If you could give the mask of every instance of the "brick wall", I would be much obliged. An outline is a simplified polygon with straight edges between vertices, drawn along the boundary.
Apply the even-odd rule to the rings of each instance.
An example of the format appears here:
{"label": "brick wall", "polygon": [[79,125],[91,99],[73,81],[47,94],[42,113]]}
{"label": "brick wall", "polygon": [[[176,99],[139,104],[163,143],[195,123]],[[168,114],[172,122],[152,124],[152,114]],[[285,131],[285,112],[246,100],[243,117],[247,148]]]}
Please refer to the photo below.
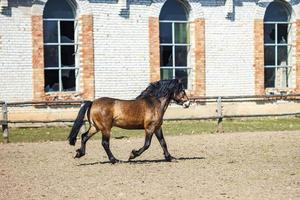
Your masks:
{"label": "brick wall", "polygon": [[203,19],[196,19],[194,23],[195,23],[195,66],[194,75],[195,85],[192,92],[191,91],[191,95],[196,96],[205,96],[205,92],[206,88],[205,81],[206,74],[205,67],[205,20]]}
{"label": "brick wall", "polygon": [[265,93],[264,88],[264,31],[263,33],[264,27],[263,20],[255,20],[254,23],[254,63],[255,83],[255,95],[262,95]]}
{"label": "brick wall", "polygon": [[82,71],[81,72],[81,82],[80,87],[83,94],[82,97],[84,99],[94,99],[95,95],[94,69],[94,48],[93,41],[94,43],[93,36],[93,17],[90,15],[81,15],[79,21],[80,19],[80,30],[81,30],[79,34],[80,40],[80,66]]}
{"label": "brick wall", "polygon": [[43,37],[43,17],[41,16],[32,16],[32,74],[33,96],[33,100],[40,101],[38,100],[43,100],[44,94],[45,96],[44,87],[44,64]]}
{"label": "brick wall", "polygon": [[155,81],[160,80],[160,52],[159,29],[159,19],[155,17],[150,17],[149,20],[149,57],[150,77],[150,82],[154,82]]}

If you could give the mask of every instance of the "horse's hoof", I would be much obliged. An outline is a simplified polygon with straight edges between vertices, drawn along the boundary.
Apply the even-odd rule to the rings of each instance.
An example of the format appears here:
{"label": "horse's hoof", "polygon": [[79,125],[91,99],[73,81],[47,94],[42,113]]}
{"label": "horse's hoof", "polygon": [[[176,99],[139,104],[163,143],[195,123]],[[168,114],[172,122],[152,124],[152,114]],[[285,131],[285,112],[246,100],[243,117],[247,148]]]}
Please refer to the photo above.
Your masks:
{"label": "horse's hoof", "polygon": [[170,155],[168,156],[166,156],[165,159],[166,161],[171,162],[171,161],[176,159],[176,158]]}
{"label": "horse's hoof", "polygon": [[76,153],[76,156],[75,154],[74,159],[79,158],[81,157],[79,153]]}
{"label": "horse's hoof", "polygon": [[113,159],[110,159],[110,162],[113,164],[120,163],[121,161],[115,158],[111,158]]}
{"label": "horse's hoof", "polygon": [[136,150],[132,150],[132,152],[131,152],[128,160],[130,161],[131,160],[137,157],[136,153],[137,151]]}
{"label": "horse's hoof", "polygon": [[79,158],[83,156],[84,155],[80,149],[77,149],[76,152],[76,156],[75,154],[74,159],[77,158]]}
{"label": "horse's hoof", "polygon": [[131,152],[131,153],[128,160],[130,161],[131,160],[135,158],[134,154]]}

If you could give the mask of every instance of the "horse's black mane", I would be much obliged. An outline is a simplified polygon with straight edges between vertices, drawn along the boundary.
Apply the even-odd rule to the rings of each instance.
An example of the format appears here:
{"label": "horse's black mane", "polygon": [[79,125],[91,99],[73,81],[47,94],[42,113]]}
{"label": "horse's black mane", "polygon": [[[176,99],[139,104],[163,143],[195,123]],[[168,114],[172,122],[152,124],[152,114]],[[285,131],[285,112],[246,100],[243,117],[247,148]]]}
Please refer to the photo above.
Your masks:
{"label": "horse's black mane", "polygon": [[159,98],[162,97],[166,97],[171,94],[178,91],[183,90],[183,87],[182,82],[176,79],[171,79],[173,80],[162,80],[151,83],[149,85],[144,91],[142,91],[140,95],[135,98],[138,99],[149,97],[155,97]]}

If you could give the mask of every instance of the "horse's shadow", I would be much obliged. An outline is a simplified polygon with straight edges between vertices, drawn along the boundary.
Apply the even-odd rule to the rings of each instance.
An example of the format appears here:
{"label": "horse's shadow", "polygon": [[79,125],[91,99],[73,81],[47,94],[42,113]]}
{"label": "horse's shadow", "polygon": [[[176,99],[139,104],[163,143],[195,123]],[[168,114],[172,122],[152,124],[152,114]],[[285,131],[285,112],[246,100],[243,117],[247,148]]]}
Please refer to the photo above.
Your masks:
{"label": "horse's shadow", "polygon": [[[147,160],[133,160],[125,161],[119,160],[121,161],[116,164],[141,164],[158,163],[175,163],[181,161],[194,160],[198,160],[207,159],[204,157],[178,157],[180,158],[176,158],[170,162],[171,161],[166,161],[165,159]],[[96,162],[88,163],[83,163],[76,165],[79,166],[97,165],[99,164],[111,164],[111,162],[109,161],[100,161]]]}

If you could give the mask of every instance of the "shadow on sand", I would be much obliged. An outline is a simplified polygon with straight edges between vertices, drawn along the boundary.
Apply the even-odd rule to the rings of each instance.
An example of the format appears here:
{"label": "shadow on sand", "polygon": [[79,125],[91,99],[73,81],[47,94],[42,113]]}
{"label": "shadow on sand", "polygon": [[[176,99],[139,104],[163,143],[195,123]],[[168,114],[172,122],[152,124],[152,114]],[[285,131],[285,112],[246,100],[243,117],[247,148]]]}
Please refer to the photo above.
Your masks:
{"label": "shadow on sand", "polygon": [[[135,160],[125,161],[119,160],[121,161],[115,164],[141,164],[158,163],[169,163],[176,162],[174,163],[181,161],[194,160],[198,160],[207,159],[204,157],[179,157],[174,159],[170,162],[171,161],[166,161],[165,159],[149,160]],[[90,165],[107,164],[112,164],[108,161],[97,161],[99,162],[85,163],[79,164],[76,166],[86,166]]]}

